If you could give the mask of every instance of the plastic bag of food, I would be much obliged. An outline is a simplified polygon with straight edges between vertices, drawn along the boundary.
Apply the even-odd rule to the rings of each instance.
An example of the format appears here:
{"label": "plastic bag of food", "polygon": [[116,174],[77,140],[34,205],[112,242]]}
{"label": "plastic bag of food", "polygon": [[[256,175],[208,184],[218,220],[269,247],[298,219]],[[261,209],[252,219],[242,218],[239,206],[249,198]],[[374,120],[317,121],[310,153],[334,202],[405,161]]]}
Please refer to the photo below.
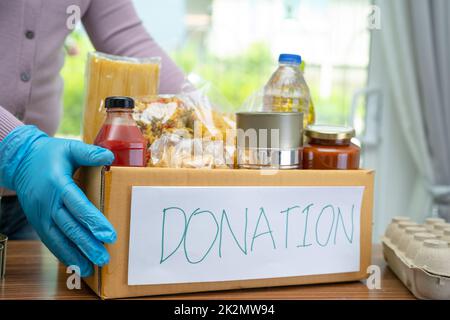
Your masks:
{"label": "plastic bag of food", "polygon": [[98,52],[94,52],[88,54],[88,61],[86,69],[86,88],[83,127],[83,141],[90,144],[94,142],[96,136],[104,121],[106,113],[104,106],[104,98],[111,96],[126,96],[157,95],[159,88],[159,79],[161,59],[159,57],[155,57],[140,59],[110,55]]}
{"label": "plastic bag of food", "polygon": [[177,168],[230,168],[234,166],[235,160],[235,139],[234,135],[235,127],[234,118],[213,108],[206,95],[199,90],[194,90],[176,95],[167,95],[140,97],[135,98],[136,105],[134,115],[135,120],[142,131],[149,144],[150,157],[149,166]]}

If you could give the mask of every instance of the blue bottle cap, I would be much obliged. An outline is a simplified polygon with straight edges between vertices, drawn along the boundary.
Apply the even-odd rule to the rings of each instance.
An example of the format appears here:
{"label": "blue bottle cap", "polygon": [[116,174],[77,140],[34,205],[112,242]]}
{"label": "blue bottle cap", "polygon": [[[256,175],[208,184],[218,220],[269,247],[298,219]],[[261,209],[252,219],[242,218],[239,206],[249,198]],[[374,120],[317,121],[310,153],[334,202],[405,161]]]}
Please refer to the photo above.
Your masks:
{"label": "blue bottle cap", "polygon": [[279,63],[292,63],[300,65],[302,61],[302,59],[300,55],[291,54],[287,54],[283,53],[284,54],[280,54],[279,59]]}

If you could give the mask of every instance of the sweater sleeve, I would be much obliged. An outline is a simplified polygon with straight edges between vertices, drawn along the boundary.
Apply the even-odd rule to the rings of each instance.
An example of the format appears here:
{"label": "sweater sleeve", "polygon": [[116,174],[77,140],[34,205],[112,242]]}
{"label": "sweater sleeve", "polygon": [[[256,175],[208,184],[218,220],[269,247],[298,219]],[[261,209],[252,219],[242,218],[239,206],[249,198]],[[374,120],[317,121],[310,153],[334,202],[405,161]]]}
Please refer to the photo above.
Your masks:
{"label": "sweater sleeve", "polygon": [[24,124],[21,122],[10,113],[6,110],[0,106],[0,142],[15,128],[22,125]]}
{"label": "sweater sleeve", "polygon": [[185,80],[185,76],[182,71],[178,68],[168,55],[154,40],[145,29],[141,21],[136,12],[131,0],[92,0],[89,7],[83,17],[82,20],[88,34],[96,50],[106,53],[140,58],[156,56],[161,57],[162,61],[162,69],[160,81],[160,92],[164,94],[176,93],[179,92]]}

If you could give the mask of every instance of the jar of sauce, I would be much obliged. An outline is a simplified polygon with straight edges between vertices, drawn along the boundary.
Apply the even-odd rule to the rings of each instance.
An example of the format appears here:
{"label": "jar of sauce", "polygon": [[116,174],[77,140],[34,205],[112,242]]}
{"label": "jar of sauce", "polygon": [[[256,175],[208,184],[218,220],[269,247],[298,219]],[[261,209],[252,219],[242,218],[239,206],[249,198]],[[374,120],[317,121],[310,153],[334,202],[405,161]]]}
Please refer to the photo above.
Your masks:
{"label": "jar of sauce", "polygon": [[306,128],[305,132],[308,142],[304,147],[303,152],[303,169],[332,170],[342,170],[359,169],[360,153],[360,148],[350,141],[355,135],[354,129],[350,127],[317,125],[311,125]]}
{"label": "jar of sauce", "polygon": [[114,154],[115,158],[112,166],[146,167],[148,158],[147,153],[147,143],[144,137],[133,118],[134,100],[127,97],[108,97],[105,101],[105,106],[107,113],[107,117],[94,142],[94,144],[110,150]]}

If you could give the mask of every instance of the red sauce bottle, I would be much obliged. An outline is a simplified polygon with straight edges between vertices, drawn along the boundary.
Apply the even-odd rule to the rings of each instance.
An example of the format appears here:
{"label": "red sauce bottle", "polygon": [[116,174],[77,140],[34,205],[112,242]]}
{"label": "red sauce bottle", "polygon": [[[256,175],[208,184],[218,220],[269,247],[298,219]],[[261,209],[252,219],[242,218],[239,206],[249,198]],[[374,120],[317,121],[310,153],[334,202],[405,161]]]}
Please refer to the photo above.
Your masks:
{"label": "red sauce bottle", "polygon": [[94,144],[107,149],[113,152],[115,159],[112,165],[115,166],[140,167],[146,167],[148,158],[147,153],[147,143],[143,135],[138,127],[132,116],[134,107],[134,100],[127,97],[108,97],[105,101],[105,105],[107,112],[107,117],[94,142]]}
{"label": "red sauce bottle", "polygon": [[355,135],[354,129],[349,127],[316,125],[309,125],[305,131],[305,135],[308,139],[308,143],[304,146],[303,153],[303,169],[330,170],[352,170],[359,169],[360,153],[360,148],[350,141]]}

